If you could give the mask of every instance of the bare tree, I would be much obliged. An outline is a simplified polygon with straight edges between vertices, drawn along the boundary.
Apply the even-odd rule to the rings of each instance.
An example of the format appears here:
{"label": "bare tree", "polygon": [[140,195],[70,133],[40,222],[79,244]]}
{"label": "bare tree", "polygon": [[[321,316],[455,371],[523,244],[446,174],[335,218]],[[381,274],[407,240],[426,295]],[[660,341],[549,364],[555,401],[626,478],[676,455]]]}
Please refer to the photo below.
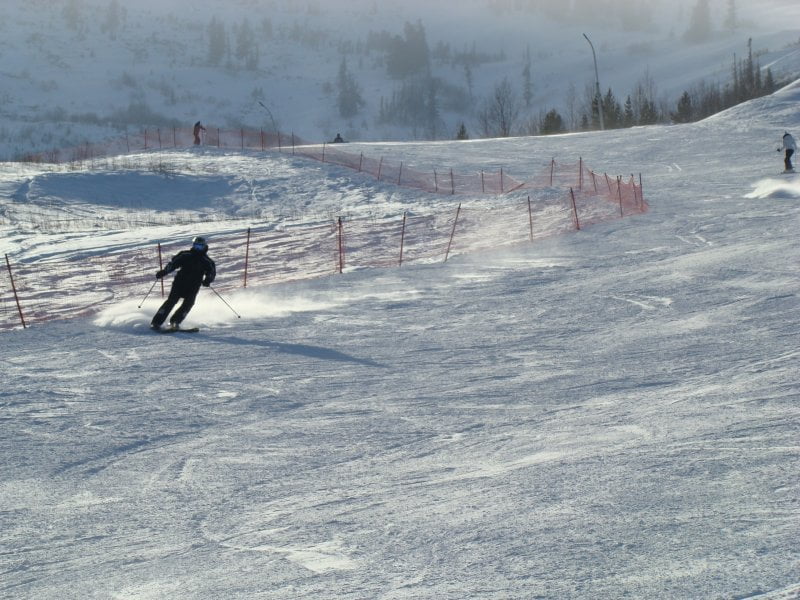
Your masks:
{"label": "bare tree", "polygon": [[576,88],[574,82],[571,81],[568,87],[565,100],[566,114],[565,116],[567,129],[574,131],[577,129],[579,120],[578,121],[577,101],[578,101]]}
{"label": "bare tree", "polygon": [[487,98],[478,114],[479,125],[485,137],[509,137],[512,133],[520,111],[519,102],[509,80],[505,77],[500,83],[496,85],[493,94]]}
{"label": "bare tree", "polygon": [[660,115],[659,116],[656,100],[656,86],[648,68],[643,75],[636,83],[632,96],[633,113],[635,113],[637,124],[652,124],[658,122]]}

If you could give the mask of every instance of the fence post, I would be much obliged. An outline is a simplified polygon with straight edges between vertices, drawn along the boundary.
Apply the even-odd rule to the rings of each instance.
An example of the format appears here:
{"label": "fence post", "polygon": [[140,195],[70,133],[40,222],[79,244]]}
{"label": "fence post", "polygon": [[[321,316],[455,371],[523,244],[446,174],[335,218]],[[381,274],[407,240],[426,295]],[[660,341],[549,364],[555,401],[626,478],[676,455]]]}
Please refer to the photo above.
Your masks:
{"label": "fence post", "polygon": [[529,223],[530,236],[530,240],[533,241],[533,228],[532,209],[531,204],[530,195],[528,195],[527,200],[528,209]]}
{"label": "fence post", "polygon": [[554,172],[555,160],[553,157],[551,161],[550,176],[550,187],[554,186],[553,185]]}
{"label": "fence post", "polygon": [[611,190],[610,180],[607,174],[608,173],[604,173],[609,192],[609,194],[612,194],[612,188]]}
{"label": "fence post", "polygon": [[504,172],[502,167],[501,166],[500,173],[500,193],[503,194],[504,192]]}
{"label": "fence post", "polygon": [[219,149],[221,146],[221,140],[220,131],[218,127],[217,130],[217,148]]}
{"label": "fence post", "polygon": [[157,128],[157,136],[159,148],[160,151],[162,148],[162,143],[161,139],[160,128]]}
{"label": "fence post", "polygon": [[5,259],[7,267],[16,304],[21,322],[24,330],[27,327],[21,307],[12,272],[8,256],[9,255],[5,254]]}
{"label": "fence post", "polygon": [[176,148],[177,146],[176,132],[176,128],[177,127],[173,126],[173,147]]}
{"label": "fence post", "polygon": [[593,185],[595,193],[597,193],[598,192],[596,179],[596,175],[594,171],[590,171],[592,177]]}
{"label": "fence post", "polygon": [[129,138],[127,130],[126,131],[125,135],[126,143],[127,153],[130,153],[130,145]]}
{"label": "fence post", "polygon": [[448,260],[450,250],[453,240],[455,231],[459,216],[461,207],[461,203],[458,204],[457,210],[450,237],[446,251],[446,256],[445,254],[444,263]]}
{"label": "fence post", "polygon": [[400,253],[398,266],[402,266],[403,259],[404,243],[405,231],[406,225],[407,213],[408,212],[404,211],[402,225],[401,234],[400,249]]}
{"label": "fence post", "polygon": [[617,177],[618,196],[620,212],[620,217],[623,217],[623,203],[621,191],[621,185],[622,177],[621,175]]}
{"label": "fence post", "polygon": [[344,259],[343,227],[341,215],[338,219],[338,243],[339,265],[339,274],[343,273]]}
{"label": "fence post", "polygon": [[247,286],[247,281],[249,258],[249,252],[251,233],[251,229],[249,226],[247,230],[246,249],[244,269],[244,274],[243,287],[246,288]]}
{"label": "fence post", "polygon": [[435,193],[438,193],[438,181],[437,172],[435,168],[433,172],[434,173]]}
{"label": "fence post", "polygon": [[455,191],[454,184],[454,177],[452,168],[450,169],[451,187],[451,195],[454,195]]}
{"label": "fence post", "polygon": [[[161,245],[159,241],[157,248],[158,248],[159,271],[163,269],[163,268]],[[165,293],[165,289],[163,277],[160,279],[161,285],[161,295],[163,299]]]}
{"label": "fence post", "polygon": [[360,156],[358,172],[360,172],[362,171],[363,159],[363,150],[360,154]]}
{"label": "fence post", "polygon": [[322,152],[322,163],[325,163],[325,155],[326,143],[323,143]]}
{"label": "fence post", "polygon": [[377,180],[380,181],[381,179],[381,175],[382,167],[383,157],[381,157],[379,162],[379,166],[377,176]]}
{"label": "fence post", "polygon": [[644,202],[643,193],[642,176],[640,172],[639,175],[639,187],[640,205],[640,209],[644,211]]}
{"label": "fence post", "polygon": [[580,230],[580,225],[578,215],[575,198],[574,194],[573,189],[574,188],[570,187],[570,191],[576,226],[576,230]]}
{"label": "fence post", "polygon": [[485,181],[484,172],[485,171],[481,170],[481,175],[482,189],[482,193],[485,193]]}
{"label": "fence post", "polygon": [[399,187],[401,184],[401,178],[402,174],[403,162],[401,161],[399,169],[397,186],[398,185]]}
{"label": "fence post", "polygon": [[579,191],[582,191],[583,177],[583,168],[582,157],[579,157],[579,178],[578,176]]}

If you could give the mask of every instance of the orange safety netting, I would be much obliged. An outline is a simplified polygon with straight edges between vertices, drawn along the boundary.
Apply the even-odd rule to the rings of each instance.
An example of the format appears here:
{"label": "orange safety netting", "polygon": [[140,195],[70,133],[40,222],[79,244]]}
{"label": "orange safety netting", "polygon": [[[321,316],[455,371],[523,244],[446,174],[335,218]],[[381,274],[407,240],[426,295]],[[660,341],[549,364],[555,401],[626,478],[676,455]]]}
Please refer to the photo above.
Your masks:
{"label": "orange safety netting", "polygon": [[[205,131],[205,140],[226,147],[237,144],[241,149],[270,148],[356,170],[380,180],[433,193],[455,195],[493,195],[495,200],[482,200],[478,206],[453,206],[453,210],[364,220],[341,219],[326,225],[297,223],[278,229],[269,225],[214,237],[211,254],[217,263],[219,275],[216,285],[223,290],[326,276],[347,270],[444,261],[450,256],[523,243],[579,229],[593,223],[617,219],[646,210],[647,205],[633,176],[628,180],[595,173],[580,160],[573,164],[551,161],[528,181],[519,181],[502,170],[459,175],[450,169],[421,171],[384,158],[375,159],[324,145],[299,145],[296,137],[257,132],[209,130]],[[92,313],[111,303],[143,296],[153,283],[154,272],[185,244],[121,252],[110,250],[102,254],[74,252],[55,258],[23,262],[8,260],[0,269],[0,331],[28,324]],[[191,143],[192,130],[172,130],[147,133],[103,146],[105,155],[139,149]],[[87,146],[45,157],[38,160],[86,160],[100,155],[99,148]],[[163,288],[159,282],[152,294],[161,298]]]}

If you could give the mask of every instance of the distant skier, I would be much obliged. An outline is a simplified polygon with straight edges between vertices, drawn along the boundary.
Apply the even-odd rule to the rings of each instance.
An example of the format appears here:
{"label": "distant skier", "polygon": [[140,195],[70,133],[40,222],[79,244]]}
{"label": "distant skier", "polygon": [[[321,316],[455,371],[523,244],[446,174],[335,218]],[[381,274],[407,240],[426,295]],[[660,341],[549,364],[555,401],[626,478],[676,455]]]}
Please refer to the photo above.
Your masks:
{"label": "distant skier", "polygon": [[333,143],[344,143],[344,139],[341,137],[340,133],[337,133],[333,141]]}
{"label": "distant skier", "polygon": [[190,250],[184,250],[175,255],[164,268],[156,273],[156,278],[160,279],[172,271],[178,270],[168,297],[154,316],[151,323],[151,329],[159,329],[179,300],[183,297],[183,302],[170,319],[170,326],[176,330],[192,308],[201,285],[208,287],[213,281],[216,275],[215,262],[207,256],[208,246],[204,238],[195,236],[192,241],[192,246]]}
{"label": "distant skier", "polygon": [[194,145],[201,145],[201,132],[205,132],[206,128],[202,125],[200,121],[195,123],[193,130],[194,140]]}
{"label": "distant skier", "polygon": [[785,156],[784,160],[785,168],[785,172],[792,172],[794,171],[791,159],[797,148],[796,143],[792,135],[787,132],[784,133],[782,140],[782,148],[778,148],[778,152],[785,151]]}

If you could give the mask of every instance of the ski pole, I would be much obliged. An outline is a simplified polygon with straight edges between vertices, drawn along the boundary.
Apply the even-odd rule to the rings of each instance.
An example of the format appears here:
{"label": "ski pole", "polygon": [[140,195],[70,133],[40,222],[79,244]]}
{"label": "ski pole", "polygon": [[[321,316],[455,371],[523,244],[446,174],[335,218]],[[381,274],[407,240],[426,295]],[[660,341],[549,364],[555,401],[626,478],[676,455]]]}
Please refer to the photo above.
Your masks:
{"label": "ski pole", "polygon": [[141,308],[144,302],[150,294],[158,282],[158,278],[156,280],[138,306],[138,308]]}
{"label": "ski pole", "polygon": [[219,298],[237,317],[237,318],[241,318],[241,314],[240,316],[223,297],[218,293],[216,289],[209,285],[209,287]]}

